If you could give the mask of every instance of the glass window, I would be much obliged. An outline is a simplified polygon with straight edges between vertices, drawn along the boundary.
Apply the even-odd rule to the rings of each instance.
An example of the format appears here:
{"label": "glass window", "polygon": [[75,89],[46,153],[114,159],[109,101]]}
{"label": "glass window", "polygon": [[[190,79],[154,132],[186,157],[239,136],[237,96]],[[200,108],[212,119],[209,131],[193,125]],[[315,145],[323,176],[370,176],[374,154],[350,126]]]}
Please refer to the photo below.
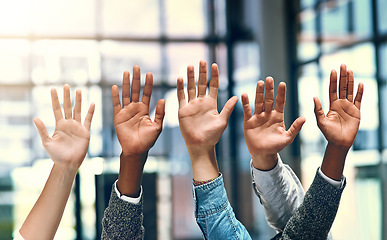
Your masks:
{"label": "glass window", "polygon": [[0,84],[18,84],[25,83],[29,81],[30,62],[29,56],[30,52],[30,43],[27,41],[18,39],[14,39],[4,40],[0,39],[0,66],[4,66],[0,68]]}
{"label": "glass window", "polygon": [[335,53],[331,54],[323,55],[320,61],[322,73],[329,76],[331,70],[335,69],[339,75],[339,68],[341,64],[346,64],[348,69],[353,70],[355,76],[371,77],[375,77],[376,70],[375,55],[375,51],[373,46],[369,42],[364,44],[360,44],[346,50],[339,51]]}
{"label": "glass window", "polygon": [[[385,150],[386,152],[387,146],[387,112],[383,104],[379,109],[380,109],[381,121],[382,121],[381,123],[383,132],[382,133],[383,143],[383,147]],[[380,103],[386,103],[387,101],[387,87],[386,85],[382,85],[380,91]]]}
{"label": "glass window", "polygon": [[33,46],[32,76],[32,80],[35,84],[52,83],[70,83],[81,85],[85,84],[88,82],[98,82],[100,77],[99,60],[99,55],[97,51],[97,45],[95,41],[69,40],[41,40],[35,42]]}
{"label": "glass window", "polygon": [[349,40],[347,36],[349,31],[349,11],[346,2],[333,1],[323,5],[323,9],[321,13],[322,14],[321,18],[322,24],[322,38],[323,42],[322,46],[324,51],[330,51],[339,45],[344,44]]}
{"label": "glass window", "polygon": [[202,43],[175,43],[166,45],[166,52],[168,64],[168,70],[166,82],[170,85],[176,85],[176,81],[178,77],[183,77],[186,84],[187,78],[187,65],[194,65],[195,75],[195,80],[198,81],[199,71],[199,63],[202,59],[207,61],[207,71],[208,77],[211,69],[211,61],[208,60],[209,52],[208,46]]}
{"label": "glass window", "polygon": [[229,80],[228,79],[228,75],[227,52],[227,48],[225,44],[218,44],[216,48],[216,61],[218,65],[219,73],[219,88],[222,92],[222,90],[226,90],[228,87]]}
{"label": "glass window", "polygon": [[313,6],[317,1],[318,0],[301,0],[300,2],[301,8],[304,8]]}
{"label": "glass window", "polygon": [[101,5],[99,9],[101,12],[102,17],[100,26],[99,26],[101,34],[108,36],[113,36],[120,37],[124,36],[151,37],[156,37],[161,34],[160,17],[160,13],[159,8],[162,1],[156,0],[129,1],[123,0],[116,0],[112,1],[108,0],[103,0],[99,2]]}
{"label": "glass window", "polygon": [[30,102],[30,94],[27,88],[7,87],[3,86],[0,90],[1,93],[0,98],[0,120],[1,124],[0,139],[1,143],[0,146],[2,153],[0,156],[0,162],[4,164],[4,168],[9,170],[9,167],[21,166],[29,162],[32,154],[30,144],[31,134],[31,124],[30,119],[32,112],[32,106]]}
{"label": "glass window", "polygon": [[215,27],[216,35],[221,36],[225,36],[227,31],[226,26],[226,13],[225,15],[226,9],[226,1],[224,0],[215,0],[215,10],[214,8],[215,14]]}
{"label": "glass window", "polygon": [[151,71],[154,75],[154,84],[158,84],[162,81],[161,77],[162,73],[161,54],[161,49],[160,44],[156,43],[123,42],[109,41],[102,41],[100,45],[102,58],[102,80],[113,84],[121,84],[122,80],[122,75],[124,71],[128,71],[132,74],[132,67],[138,64],[141,68],[142,79],[145,79],[145,74]]}
{"label": "glass window", "polygon": [[167,36],[176,37],[203,37],[208,34],[208,29],[206,25],[208,21],[208,15],[206,6],[207,2],[206,0],[187,1],[175,0],[164,0],[165,8],[165,28]]}
{"label": "glass window", "polygon": [[235,82],[251,81],[256,83],[259,79],[260,75],[260,70],[258,66],[260,65],[259,58],[259,48],[258,44],[254,43],[250,43],[238,42],[234,47],[234,54],[235,58],[234,63],[234,75],[233,77]]}
{"label": "glass window", "polygon": [[378,88],[377,83],[375,79],[363,78],[356,78],[356,82],[362,82],[365,86],[365,91],[363,96],[361,114],[361,121],[358,134],[355,141],[354,145],[354,149],[356,150],[377,149],[379,146],[378,138],[379,118],[379,112],[378,103],[379,105],[378,96]]}
{"label": "glass window", "polygon": [[[315,116],[313,111],[311,111],[314,107],[313,97],[319,97],[320,101],[326,100],[321,98],[322,94],[321,85],[318,72],[319,72],[318,66],[314,63],[311,63],[302,67],[299,71],[298,90],[299,116],[304,116],[307,120],[303,127],[303,131],[300,132],[300,135],[304,144],[309,145],[318,143],[321,139],[321,135],[319,130],[316,126]],[[316,149],[306,147],[305,150],[316,151]]]}
{"label": "glass window", "polygon": [[96,1],[92,0],[85,0],[81,1],[73,0],[33,0],[31,11],[32,23],[32,30],[34,34],[51,35],[61,35],[84,36],[94,36],[96,32],[95,15],[95,11],[90,11],[90,9],[95,9],[95,5]]}
{"label": "glass window", "polygon": [[387,67],[384,66],[387,66],[387,43],[383,43],[380,48],[379,57],[380,55],[380,64],[381,68],[380,69],[380,73],[381,81],[386,82],[387,82]]}
{"label": "glass window", "polygon": [[316,16],[314,10],[307,10],[300,13],[298,17],[299,21],[299,32],[297,38],[297,45],[298,59],[302,61],[308,60],[316,57],[319,52],[319,48],[317,42],[317,35],[315,26],[316,22]]}
{"label": "glass window", "polygon": [[0,35],[14,35],[25,36],[29,34],[30,30],[31,12],[30,10],[32,6],[32,1],[28,0],[16,0],[12,1],[2,0],[0,2],[0,22],[3,24],[0,24]]}
{"label": "glass window", "polygon": [[377,0],[377,13],[378,27],[380,32],[382,33],[386,33],[387,31],[387,16],[385,13],[385,9],[387,9],[387,2],[383,0]]}
{"label": "glass window", "polygon": [[369,37],[372,33],[372,26],[371,21],[372,19],[370,18],[371,14],[371,1],[359,0],[354,0],[353,3],[353,9],[350,9],[354,12],[351,16],[351,21],[353,21],[353,23],[354,33],[356,37]]}

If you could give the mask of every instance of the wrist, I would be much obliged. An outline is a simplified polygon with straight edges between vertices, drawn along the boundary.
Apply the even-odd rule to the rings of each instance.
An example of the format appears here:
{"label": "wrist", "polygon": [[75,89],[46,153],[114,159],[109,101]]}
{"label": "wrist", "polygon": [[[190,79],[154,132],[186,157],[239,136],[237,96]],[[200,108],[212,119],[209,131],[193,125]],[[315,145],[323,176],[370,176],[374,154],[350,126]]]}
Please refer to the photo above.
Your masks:
{"label": "wrist", "polygon": [[196,160],[212,158],[215,156],[215,146],[187,146],[187,149],[191,159],[191,161]]}
{"label": "wrist", "polygon": [[148,151],[143,152],[139,153],[137,153],[125,152],[123,149],[120,155],[120,160],[133,161],[141,161],[145,163],[146,160],[148,156]]}
{"label": "wrist", "polygon": [[132,197],[138,196],[141,186],[143,173],[143,169],[148,155],[148,151],[147,153],[126,155],[123,153],[121,153],[120,158],[120,166],[118,179],[117,186],[121,194]]}
{"label": "wrist", "polygon": [[273,153],[275,154],[257,154],[251,155],[252,157],[253,167],[259,170],[267,171],[272,169],[277,165],[278,161],[278,157],[277,153]]}
{"label": "wrist", "polygon": [[201,150],[195,149],[195,150],[191,148],[189,149],[188,150],[190,156],[192,168],[193,175],[193,179],[196,181],[206,181],[218,177],[219,173],[218,165],[216,159],[215,149],[214,147],[211,149],[199,149]]}
{"label": "wrist", "polygon": [[59,172],[61,172],[66,175],[76,175],[79,169],[80,165],[78,164],[59,164],[54,162],[53,166],[53,170],[54,168]]}
{"label": "wrist", "polygon": [[50,175],[51,175],[55,176],[57,179],[61,179],[61,181],[68,182],[73,182],[78,171],[78,168],[70,167],[71,166],[59,165],[55,163],[54,162]]}
{"label": "wrist", "polygon": [[327,147],[326,148],[323,160],[321,167],[321,171],[327,176],[332,179],[339,181],[342,177],[345,163],[345,159],[350,148],[341,146],[334,144],[328,143]]}

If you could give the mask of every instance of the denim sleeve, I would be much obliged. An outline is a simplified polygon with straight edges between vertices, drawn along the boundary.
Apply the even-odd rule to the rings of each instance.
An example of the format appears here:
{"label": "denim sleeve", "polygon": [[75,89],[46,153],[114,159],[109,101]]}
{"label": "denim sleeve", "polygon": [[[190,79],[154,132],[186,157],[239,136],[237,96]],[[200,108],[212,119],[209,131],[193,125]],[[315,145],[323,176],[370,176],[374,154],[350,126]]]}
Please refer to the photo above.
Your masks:
{"label": "denim sleeve", "polygon": [[243,224],[238,221],[228,200],[225,188],[224,187],[223,178],[221,174],[218,178],[208,183],[193,187],[193,193],[195,204],[195,218],[203,234],[205,239],[252,239]]}

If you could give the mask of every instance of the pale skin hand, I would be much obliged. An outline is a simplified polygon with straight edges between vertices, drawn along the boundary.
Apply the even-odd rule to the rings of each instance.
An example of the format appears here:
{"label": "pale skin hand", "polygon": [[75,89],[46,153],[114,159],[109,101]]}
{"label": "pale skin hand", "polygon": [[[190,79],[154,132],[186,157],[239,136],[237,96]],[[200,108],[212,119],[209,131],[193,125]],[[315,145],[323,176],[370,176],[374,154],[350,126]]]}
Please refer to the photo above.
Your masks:
{"label": "pale skin hand", "polygon": [[206,94],[207,84],[207,65],[205,61],[201,61],[199,68],[199,76],[197,90],[195,85],[194,66],[187,66],[187,75],[188,81],[187,88],[188,98],[186,101],[184,90],[184,83],[182,78],[177,78],[177,93],[179,104],[179,108],[178,113],[180,129],[190,155],[194,179],[198,181],[202,181],[215,178],[219,175],[219,171],[215,154],[215,146],[227,126],[228,120],[238,99],[237,97],[233,97],[228,100],[220,114],[217,112],[217,97],[219,85],[219,73],[217,64],[213,64],[211,68],[211,79],[208,94]]}
{"label": "pale skin hand", "polygon": [[315,113],[318,126],[328,142],[324,158],[321,169],[328,177],[338,180],[341,178],[344,167],[346,155],[353,143],[359,128],[360,120],[360,111],[361,103],[364,87],[362,83],[359,83],[355,99],[353,99],[354,81],[353,73],[351,70],[347,71],[346,65],[342,64],[340,68],[339,93],[339,98],[337,95],[337,74],[335,70],[331,70],[329,92],[329,97],[330,107],[328,112],[325,116],[321,103],[318,98],[314,97],[315,109]]}
{"label": "pale skin hand", "polygon": [[130,76],[129,72],[124,72],[122,88],[122,108],[119,96],[119,90],[115,84],[112,88],[112,97],[114,113],[114,122],[117,135],[119,141],[122,149],[120,165],[120,171],[117,186],[121,193],[131,197],[137,197],[139,193],[142,179],[142,171],[147,158],[148,151],[154,144],[162,130],[162,126],[165,113],[165,101],[162,99],[158,101],[156,108],[155,118],[153,122],[149,115],[149,107],[153,83],[153,77],[151,73],[146,73],[146,81],[141,101],[139,101],[140,91],[140,77],[141,75],[139,66],[133,66],[133,73],[132,88],[130,88]]}
{"label": "pale skin hand", "polygon": [[44,124],[41,120],[37,118],[33,119],[41,137],[43,145],[49,155],[56,165],[70,166],[77,170],[85,158],[89,145],[91,120],[93,115],[95,106],[91,104],[83,125],[81,123],[81,107],[82,97],[80,89],[76,91],[76,99],[73,113],[71,108],[70,89],[70,85],[64,85],[64,100],[63,104],[64,112],[64,119],[63,117],[57,93],[55,89],[51,90],[52,105],[56,123],[55,130],[52,137],[50,137]]}
{"label": "pale skin hand", "polygon": [[244,134],[246,143],[249,151],[252,157],[254,167],[261,170],[271,170],[277,163],[277,153],[280,151],[292,142],[302,127],[305,122],[305,118],[301,117],[297,118],[286,132],[284,121],[284,111],[286,95],[286,87],[285,83],[281,82],[278,87],[277,96],[275,100],[275,106],[273,110],[274,98],[274,80],[270,77],[266,77],[266,93],[264,94],[265,83],[262,81],[258,81],[256,89],[255,106],[255,111],[253,115],[250,105],[247,93],[242,94],[242,100],[244,116]]}
{"label": "pale skin hand", "polygon": [[52,137],[49,136],[45,126],[40,119],[35,118],[34,121],[42,140],[43,145],[50,156],[54,163],[52,170],[40,196],[23,224],[20,230],[21,235],[26,239],[53,239],[62,217],[64,209],[68,199],[75,176],[77,171],[84,159],[88,149],[90,134],[90,127],[92,118],[94,111],[94,103],[90,106],[83,125],[81,123],[81,93],[79,89],[76,93],[76,99],[73,114],[71,109],[70,92],[70,85],[64,85],[64,100],[63,104],[64,112],[64,118],[63,118],[57,93],[55,89],[51,90],[52,105],[56,123],[56,127]]}

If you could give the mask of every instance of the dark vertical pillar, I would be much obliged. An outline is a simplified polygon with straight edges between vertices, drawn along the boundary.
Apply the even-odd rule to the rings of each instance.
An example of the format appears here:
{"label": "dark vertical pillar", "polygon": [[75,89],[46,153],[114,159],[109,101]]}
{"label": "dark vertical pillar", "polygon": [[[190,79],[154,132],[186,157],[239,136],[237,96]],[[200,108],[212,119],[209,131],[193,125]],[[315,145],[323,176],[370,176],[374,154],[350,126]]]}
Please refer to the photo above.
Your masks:
{"label": "dark vertical pillar", "polygon": [[76,225],[76,239],[78,240],[82,240],[83,238],[83,229],[82,225],[81,208],[81,202],[80,183],[80,176],[78,172],[75,179],[74,191],[75,195],[75,207]]}
{"label": "dark vertical pillar", "polygon": [[[227,51],[227,67],[228,87],[227,91],[228,93],[228,97],[232,97],[234,94],[234,87],[233,70],[234,66],[233,57],[233,51],[235,40],[234,30],[235,26],[235,21],[236,13],[241,10],[237,8],[241,7],[236,2],[238,1],[227,0],[226,7],[226,16],[227,37],[226,41]],[[238,201],[238,173],[237,150],[237,143],[235,142],[237,138],[236,129],[236,118],[235,114],[231,114],[228,125],[229,129],[229,145],[230,162],[231,194],[231,203],[237,218],[238,218],[239,214]]]}
{"label": "dark vertical pillar", "polygon": [[[298,103],[298,86],[297,77],[298,79],[297,66],[298,62],[297,57],[297,36],[298,28],[296,18],[298,1],[291,0],[293,1],[285,1],[284,9],[285,9],[284,13],[286,24],[286,30],[285,34],[286,38],[286,45],[285,45],[287,56],[287,62],[285,65],[286,72],[288,72],[288,80],[287,97],[286,101],[289,103],[287,109],[285,109],[285,120],[288,119],[286,126],[290,126],[293,121],[298,118],[299,114]],[[298,135],[293,142],[288,148],[290,150],[289,155],[291,156],[289,164],[290,164],[294,172],[301,178],[301,170],[300,147],[300,141]]]}
{"label": "dark vertical pillar", "polygon": [[378,87],[378,96],[379,102],[378,106],[379,114],[378,142],[378,148],[381,158],[379,162],[379,176],[381,180],[381,192],[382,202],[381,206],[382,210],[381,215],[381,224],[382,226],[381,231],[382,231],[381,235],[382,239],[387,240],[387,220],[386,222],[387,214],[387,175],[386,177],[387,166],[382,160],[384,145],[385,145],[383,136],[384,130],[384,122],[385,110],[383,107],[382,100],[386,98],[383,97],[383,92],[386,83],[384,79],[382,79],[381,72],[381,68],[385,66],[381,66],[381,55],[380,57],[381,41],[379,31],[377,0],[371,0],[371,4],[372,27],[375,50],[376,76],[377,83]]}

